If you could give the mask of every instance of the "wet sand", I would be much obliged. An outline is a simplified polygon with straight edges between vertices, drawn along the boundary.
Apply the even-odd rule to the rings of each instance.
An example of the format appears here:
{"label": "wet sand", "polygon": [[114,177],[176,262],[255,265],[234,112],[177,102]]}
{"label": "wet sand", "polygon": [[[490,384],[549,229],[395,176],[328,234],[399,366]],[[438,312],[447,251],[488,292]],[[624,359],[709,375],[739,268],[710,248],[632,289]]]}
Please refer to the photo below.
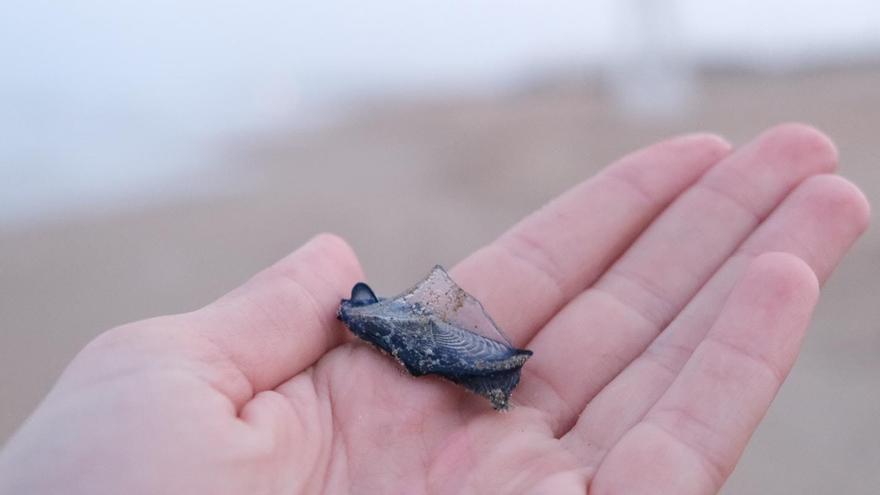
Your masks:
{"label": "wet sand", "polygon": [[[451,265],[547,200],[628,151],[670,134],[709,129],[740,143],[774,122],[793,120],[814,123],[833,137],[841,151],[841,173],[860,185],[875,205],[880,205],[880,69],[828,71],[776,77],[731,74],[706,76],[688,116],[642,123],[622,117],[596,87],[559,84],[512,94],[441,98],[428,102],[388,102],[364,107],[345,121],[323,130],[279,132],[271,136],[245,136],[225,145],[224,162],[198,178],[200,184],[236,180],[238,192],[185,199],[154,206],[115,209],[0,232],[0,312],[3,322],[0,347],[0,440],[7,438],[39,400],[76,351],[98,332],[128,320],[191,309],[207,302],[285,254],[317,232],[334,231],[349,239],[360,255],[369,279],[381,293],[393,292],[419,278],[435,263]],[[877,493],[880,488],[880,308],[880,233],[870,230],[827,284],[799,361],[726,488],[724,493]]]}

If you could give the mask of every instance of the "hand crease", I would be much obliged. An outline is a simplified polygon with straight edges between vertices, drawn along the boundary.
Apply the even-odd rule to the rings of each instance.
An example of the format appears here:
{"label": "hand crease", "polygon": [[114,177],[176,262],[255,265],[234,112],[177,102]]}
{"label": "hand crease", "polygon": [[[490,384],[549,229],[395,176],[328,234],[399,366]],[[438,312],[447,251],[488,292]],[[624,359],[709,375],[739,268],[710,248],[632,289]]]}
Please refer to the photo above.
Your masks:
{"label": "hand crease", "polygon": [[785,380],[787,374],[775,366],[770,360],[758,355],[739,345],[726,341],[718,339],[710,334],[703,342],[716,345],[733,354],[743,359],[752,363],[772,376],[775,381],[776,386],[780,386]]}
{"label": "hand crease", "polygon": [[[493,244],[510,256],[536,271],[551,284],[559,296],[557,299],[562,300],[566,293],[563,284],[563,276],[561,268],[547,253],[540,243],[518,229],[514,229],[503,237],[510,242],[499,241]],[[531,255],[525,253],[532,253]]]}
{"label": "hand crease", "polygon": [[656,422],[647,420],[642,422],[643,425],[654,428],[665,436],[692,453],[697,459],[701,468],[709,476],[712,481],[713,485],[716,489],[720,488],[727,476],[726,471],[723,467],[720,462],[709,458],[699,447],[683,439],[662,425]]}

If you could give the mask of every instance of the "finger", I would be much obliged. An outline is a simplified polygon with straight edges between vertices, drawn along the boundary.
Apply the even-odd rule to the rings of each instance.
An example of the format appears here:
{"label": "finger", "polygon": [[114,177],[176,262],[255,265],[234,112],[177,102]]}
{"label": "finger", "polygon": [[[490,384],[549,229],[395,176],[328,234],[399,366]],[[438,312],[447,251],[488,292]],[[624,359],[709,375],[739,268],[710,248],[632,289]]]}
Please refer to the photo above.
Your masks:
{"label": "finger", "polygon": [[341,238],[322,233],[285,258],[252,278],[247,283],[199,311],[186,315],[188,328],[195,336],[208,342],[217,349],[221,358],[212,364],[218,367],[226,366],[237,371],[246,380],[230,380],[216,384],[239,406],[258,392],[271,389],[312,364],[331,348],[340,343],[345,333],[335,316],[339,303],[354,283],[362,278],[362,273],[354,252]]}
{"label": "finger", "polygon": [[594,280],[605,268],[662,209],[728,152],[729,146],[717,136],[698,134],[670,139],[626,156],[594,177],[570,190],[519,223],[495,241],[464,260],[453,271],[453,277],[463,288],[477,297],[516,344],[522,345],[566,302]]}
{"label": "finger", "polygon": [[582,293],[553,318],[528,346],[535,352],[526,369],[518,399],[546,411],[557,432],[567,430],[590,399],[640,353],[684,306],[725,260],[792,189],[805,178],[836,167],[836,151],[828,139],[813,128],[795,124],[774,127],[727,157],[684,193],[646,230],[626,253],[590,288]]}
{"label": "finger", "polygon": [[563,437],[563,443],[588,466],[595,466],[621,437],[640,420],[669,386],[717,317],[727,297],[747,266],[756,255],[769,251],[784,251],[803,259],[811,266],[820,281],[824,281],[849,248],[867,227],[869,208],[865,198],[855,186],[838,176],[821,175],[809,179],[799,186],[724,265],[680,314],[644,352],[593,399],[582,413],[573,429]]}
{"label": "finger", "polygon": [[[818,295],[818,285],[813,269],[791,254],[772,253],[759,256],[751,265],[733,292],[708,336],[698,347],[676,380],[643,420],[625,435],[601,464],[591,484],[591,493],[646,493],[715,494],[730,474],[751,435],[764,415],[793,364]],[[633,466],[650,466],[635,472]]]}

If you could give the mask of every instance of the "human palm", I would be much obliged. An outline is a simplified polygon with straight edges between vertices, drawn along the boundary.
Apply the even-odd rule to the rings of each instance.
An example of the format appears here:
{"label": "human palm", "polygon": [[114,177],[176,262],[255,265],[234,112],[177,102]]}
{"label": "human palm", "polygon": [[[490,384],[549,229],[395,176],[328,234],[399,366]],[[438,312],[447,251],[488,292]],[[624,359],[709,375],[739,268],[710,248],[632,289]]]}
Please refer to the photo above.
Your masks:
{"label": "human palm", "polygon": [[669,140],[631,154],[560,197],[460,263],[450,274],[462,287],[479,299],[515,344],[536,352],[526,365],[510,411],[496,413],[486,401],[435,377],[410,378],[396,363],[348,335],[334,315],[340,300],[362,275],[352,250],[337,237],[322,235],[218,301],[199,310],[126,325],[105,333],[80,353],[39,408],[0,454],[0,492],[19,493],[501,493],[714,493],[720,489],[794,361],[822,281],[867,225],[868,207],[857,188],[832,174],[837,157],[829,140],[811,128],[791,124],[774,128],[732,153],[720,138],[696,134]]}

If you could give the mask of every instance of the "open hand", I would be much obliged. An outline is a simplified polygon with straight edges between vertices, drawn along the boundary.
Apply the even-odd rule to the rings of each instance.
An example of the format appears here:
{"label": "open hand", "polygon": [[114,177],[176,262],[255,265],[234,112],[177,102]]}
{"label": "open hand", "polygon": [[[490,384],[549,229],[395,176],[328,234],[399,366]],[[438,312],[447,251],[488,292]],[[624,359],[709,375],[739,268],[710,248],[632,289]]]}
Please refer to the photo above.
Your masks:
{"label": "open hand", "polygon": [[323,234],[226,296],[194,312],[132,323],[104,333],[77,356],[42,404],[0,454],[0,493],[134,494],[451,493],[645,493],[702,494],[718,492],[793,364],[818,294],[818,287],[866,226],[869,208],[857,187],[832,174],[837,154],[828,139],[809,127],[791,124],[773,128],[734,152],[717,136],[693,135],[672,139],[633,153],[553,201],[453,268],[452,277],[480,301],[517,346],[533,350],[508,413],[494,412],[488,402],[437,378],[411,378],[392,360],[350,337],[334,316],[340,300],[362,276],[354,252],[338,237]]}

